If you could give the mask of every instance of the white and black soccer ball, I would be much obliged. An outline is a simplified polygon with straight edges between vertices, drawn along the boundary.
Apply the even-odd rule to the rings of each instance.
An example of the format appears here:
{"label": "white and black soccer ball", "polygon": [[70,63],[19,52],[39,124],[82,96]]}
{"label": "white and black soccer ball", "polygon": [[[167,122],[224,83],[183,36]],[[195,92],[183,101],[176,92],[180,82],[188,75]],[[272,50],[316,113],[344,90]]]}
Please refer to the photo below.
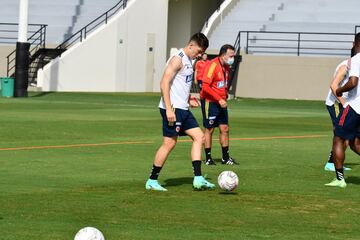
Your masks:
{"label": "white and black soccer ball", "polygon": [[236,173],[232,171],[222,171],[218,177],[218,184],[221,189],[227,191],[232,191],[238,186],[239,182],[239,181],[238,177]]}
{"label": "white and black soccer ball", "polygon": [[76,235],[75,236],[74,240],[105,240],[105,239],[102,233],[97,229],[93,227],[87,227],[80,229]]}

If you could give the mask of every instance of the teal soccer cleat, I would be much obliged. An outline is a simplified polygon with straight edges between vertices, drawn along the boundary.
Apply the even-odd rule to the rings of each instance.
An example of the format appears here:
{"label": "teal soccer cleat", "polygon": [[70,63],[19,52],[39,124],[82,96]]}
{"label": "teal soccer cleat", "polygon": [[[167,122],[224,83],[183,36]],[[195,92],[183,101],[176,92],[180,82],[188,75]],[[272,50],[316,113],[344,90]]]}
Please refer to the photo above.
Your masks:
{"label": "teal soccer cleat", "polygon": [[[331,163],[327,162],[324,168],[325,171],[331,171],[335,172],[335,168],[334,163]],[[344,166],[343,169],[347,171],[349,171],[353,169]]]}
{"label": "teal soccer cleat", "polygon": [[215,187],[215,185],[209,182],[202,176],[195,176],[193,182],[193,188],[197,190],[208,189],[214,189]]}
{"label": "teal soccer cleat", "polygon": [[148,179],[146,183],[145,188],[148,190],[163,191],[168,191],[168,190],[160,185],[157,180]]}

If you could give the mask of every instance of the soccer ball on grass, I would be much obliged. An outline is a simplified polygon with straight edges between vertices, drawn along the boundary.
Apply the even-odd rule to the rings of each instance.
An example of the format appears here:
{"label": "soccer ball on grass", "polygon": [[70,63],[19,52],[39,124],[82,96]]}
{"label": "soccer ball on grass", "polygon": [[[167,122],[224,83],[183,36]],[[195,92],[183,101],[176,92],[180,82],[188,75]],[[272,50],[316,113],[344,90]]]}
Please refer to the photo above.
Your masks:
{"label": "soccer ball on grass", "polygon": [[237,174],[232,171],[222,171],[218,177],[218,183],[221,189],[227,191],[232,191],[238,186],[239,180]]}
{"label": "soccer ball on grass", "polygon": [[105,240],[105,239],[102,233],[97,229],[93,227],[86,227],[79,230],[79,231],[75,236],[74,240]]}

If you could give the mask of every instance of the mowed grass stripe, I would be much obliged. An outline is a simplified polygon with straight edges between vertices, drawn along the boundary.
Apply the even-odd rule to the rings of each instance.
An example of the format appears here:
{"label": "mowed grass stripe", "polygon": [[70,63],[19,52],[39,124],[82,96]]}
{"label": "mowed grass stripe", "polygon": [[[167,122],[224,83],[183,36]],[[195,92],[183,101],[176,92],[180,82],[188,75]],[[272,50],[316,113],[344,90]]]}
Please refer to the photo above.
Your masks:
{"label": "mowed grass stripe", "polygon": [[[126,142],[118,142],[100,143],[78,144],[61,145],[47,146],[36,146],[22,147],[4,148],[0,148],[0,151],[9,151],[30,150],[53,149],[69,148],[80,147],[97,147],[101,146],[118,145],[135,145],[148,144],[152,144],[155,142],[149,141],[130,141]],[[307,135],[303,136],[279,136],[265,137],[243,138],[230,138],[231,141],[249,141],[264,140],[285,139],[295,139],[314,138],[318,138],[327,137],[327,135]],[[191,140],[187,139],[189,140],[178,140],[178,142],[191,142]],[[218,141],[217,139],[213,141]]]}

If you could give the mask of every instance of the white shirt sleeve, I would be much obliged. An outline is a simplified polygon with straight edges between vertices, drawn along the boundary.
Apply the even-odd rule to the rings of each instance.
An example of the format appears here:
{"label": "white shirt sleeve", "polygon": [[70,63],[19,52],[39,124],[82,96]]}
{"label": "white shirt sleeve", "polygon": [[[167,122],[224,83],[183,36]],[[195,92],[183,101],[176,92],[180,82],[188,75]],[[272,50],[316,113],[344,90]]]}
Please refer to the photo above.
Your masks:
{"label": "white shirt sleeve", "polygon": [[353,57],[352,56],[351,62],[351,66],[349,72],[349,77],[354,76],[354,77],[358,77],[359,79],[360,73],[360,54],[358,54]]}

